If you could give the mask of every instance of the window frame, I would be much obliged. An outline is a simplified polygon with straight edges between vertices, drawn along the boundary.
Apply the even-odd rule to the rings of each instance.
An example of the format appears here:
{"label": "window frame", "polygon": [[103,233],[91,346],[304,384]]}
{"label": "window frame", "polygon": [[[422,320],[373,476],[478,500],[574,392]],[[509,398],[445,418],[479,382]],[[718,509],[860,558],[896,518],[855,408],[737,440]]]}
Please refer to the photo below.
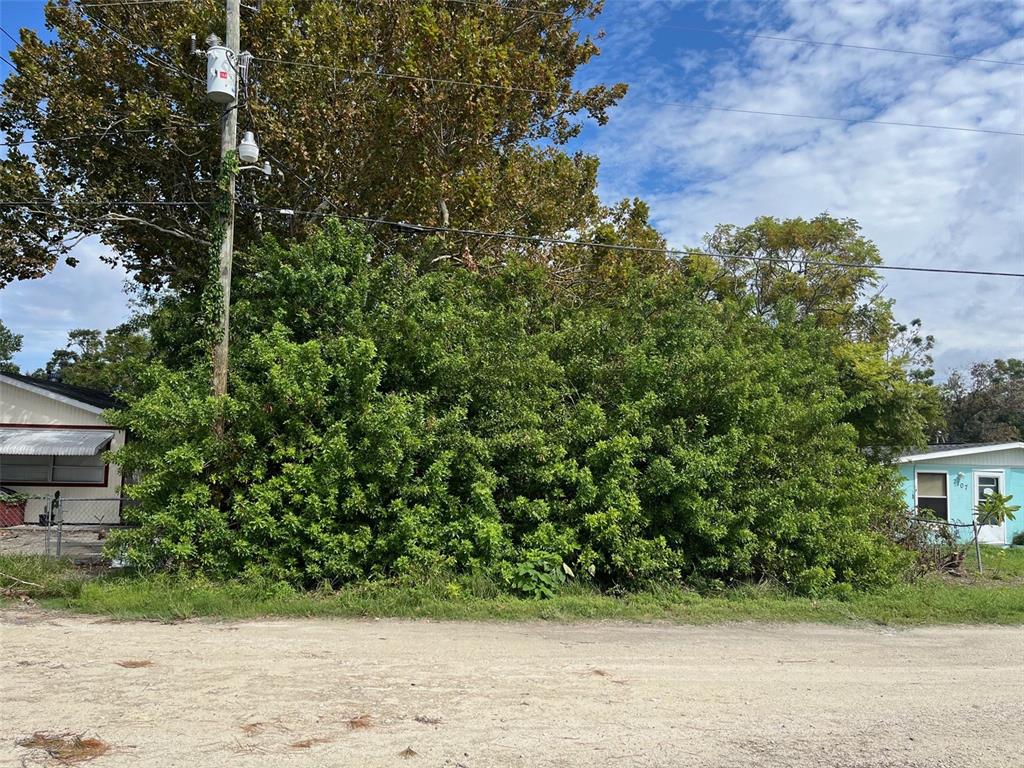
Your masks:
{"label": "window frame", "polygon": [[[0,483],[7,486],[33,487],[88,487],[95,488],[106,487],[109,483],[109,463],[102,462],[102,480],[94,482],[71,482],[54,480],[54,470],[56,466],[56,455],[37,456],[36,458],[47,460],[48,472],[46,481],[39,480],[33,481],[12,480],[2,477],[2,469],[0,469]],[[3,462],[2,456],[0,457],[0,466]],[[45,463],[40,460],[40,464]]]}
{"label": "window frame", "polygon": [[[949,472],[947,471],[925,469],[921,470],[915,469],[914,480],[914,501],[916,510],[926,510],[935,515],[938,519],[948,523],[950,520],[950,493]],[[926,475],[938,475],[943,476],[945,496],[921,496],[919,489],[920,485],[919,476],[923,474]],[[941,517],[936,511],[928,507],[921,506],[920,499],[932,499],[936,500],[941,499],[945,502],[945,517]]]}

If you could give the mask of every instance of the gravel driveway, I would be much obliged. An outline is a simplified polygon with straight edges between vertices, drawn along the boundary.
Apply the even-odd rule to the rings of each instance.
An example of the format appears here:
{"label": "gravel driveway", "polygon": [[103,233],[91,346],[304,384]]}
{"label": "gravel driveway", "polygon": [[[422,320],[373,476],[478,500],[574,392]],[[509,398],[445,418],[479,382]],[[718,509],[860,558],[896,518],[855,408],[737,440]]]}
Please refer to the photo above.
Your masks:
{"label": "gravel driveway", "polygon": [[239,622],[127,623],[55,614],[28,606],[0,610],[0,765],[46,765],[44,753],[14,744],[36,730],[99,737],[112,748],[90,765],[204,768],[222,766],[461,766],[465,768],[561,766],[948,766],[1006,767],[1024,765],[1024,628],[955,627],[906,630],[808,625],[731,624],[706,627],[610,623],[564,624],[445,623],[384,620],[275,620]]}

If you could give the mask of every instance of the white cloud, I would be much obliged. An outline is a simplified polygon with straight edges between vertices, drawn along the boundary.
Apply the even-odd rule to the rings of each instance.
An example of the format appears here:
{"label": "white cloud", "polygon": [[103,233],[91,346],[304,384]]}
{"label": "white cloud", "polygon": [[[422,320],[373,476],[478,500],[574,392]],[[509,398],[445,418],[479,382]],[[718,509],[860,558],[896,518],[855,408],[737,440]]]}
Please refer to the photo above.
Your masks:
{"label": "white cloud", "polygon": [[105,247],[93,238],[82,243],[75,252],[81,263],[73,269],[62,263],[49,275],[41,279],[17,282],[9,285],[0,292],[0,315],[11,330],[24,336],[23,348],[14,361],[24,370],[32,371],[44,365],[53,351],[66,343],[68,331],[77,328],[108,329],[126,320],[129,314],[126,297],[122,288],[127,275],[121,267],[113,268],[99,259]]}
{"label": "white cloud", "polygon": [[[780,3],[692,0],[611,0],[597,26],[609,30],[600,56],[583,70],[581,83],[629,81],[631,93],[604,129],[584,131],[583,148],[601,156],[601,194],[609,201],[638,195],[650,201],[655,220],[675,246],[693,245],[718,223],[747,223],[760,215],[811,217],[823,211],[858,219],[889,263],[1024,272],[1024,141],[1022,137],[736,114],[651,104],[649,100],[1019,131],[1024,123],[1024,67],[1020,67],[693,32],[693,26],[807,39],[1014,61],[1024,60],[1024,3],[910,0],[843,2],[785,0]],[[887,289],[903,319],[921,317],[936,340],[939,373],[977,359],[1024,355],[1024,279],[886,273]],[[127,318],[122,271],[100,263],[101,246],[93,240],[80,248],[78,269],[61,266],[45,279],[10,285],[0,296],[0,311],[6,323],[26,338],[19,365],[34,370],[78,327],[109,328]]]}
{"label": "white cloud", "polygon": [[[634,71],[658,73],[637,86],[588,148],[602,158],[601,191],[608,200],[639,193],[650,200],[655,221],[675,246],[692,245],[718,223],[745,224],[760,215],[811,217],[823,211],[857,219],[889,263],[1024,272],[1024,139],[1016,136],[700,111],[650,103],[670,100],[744,109],[1019,131],[1024,123],[1024,67],[737,37],[727,58],[703,55],[716,63],[700,73],[678,63],[694,61],[693,52],[667,51],[665,41],[630,52]],[[924,1],[827,3],[793,0],[764,13],[769,22],[742,30],[780,36],[1018,61],[1024,58],[1019,5]],[[887,273],[887,289],[903,319],[921,317],[936,338],[939,375],[975,359],[1024,355],[1024,279]],[[708,17],[708,26],[735,25],[738,17],[720,4]],[[677,66],[673,73],[660,65],[667,59]]]}

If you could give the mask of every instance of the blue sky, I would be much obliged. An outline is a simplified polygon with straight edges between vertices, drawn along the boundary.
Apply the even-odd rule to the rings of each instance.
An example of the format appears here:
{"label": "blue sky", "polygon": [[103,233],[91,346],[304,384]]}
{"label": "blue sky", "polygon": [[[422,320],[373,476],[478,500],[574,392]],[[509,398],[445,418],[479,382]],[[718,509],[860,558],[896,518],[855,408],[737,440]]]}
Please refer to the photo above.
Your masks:
{"label": "blue sky", "polygon": [[[823,211],[857,219],[889,263],[1024,272],[1024,138],[980,133],[790,118],[685,108],[667,102],[773,112],[1021,131],[1024,126],[1024,66],[771,40],[761,35],[1024,63],[1024,3],[977,0],[791,0],[787,2],[609,0],[594,27],[606,30],[601,55],[579,73],[579,84],[626,81],[632,89],[605,127],[588,126],[572,147],[601,157],[600,192],[607,202],[638,195],[650,203],[655,221],[673,246],[693,246],[718,223],[746,224],[759,215],[811,217]],[[975,360],[1024,355],[1024,279],[887,273],[885,287],[903,321],[919,316],[936,339],[936,362],[940,377]],[[123,273],[100,262],[103,245],[90,240],[81,246],[79,268],[61,267],[44,279],[11,285],[0,294],[0,312],[9,326],[25,336],[25,349],[16,361],[29,370],[41,365],[74,327],[112,327],[128,315]],[[0,0],[0,26],[42,28],[42,0]],[[0,36],[0,51],[6,52],[11,43]],[[0,62],[0,78],[10,70]]]}

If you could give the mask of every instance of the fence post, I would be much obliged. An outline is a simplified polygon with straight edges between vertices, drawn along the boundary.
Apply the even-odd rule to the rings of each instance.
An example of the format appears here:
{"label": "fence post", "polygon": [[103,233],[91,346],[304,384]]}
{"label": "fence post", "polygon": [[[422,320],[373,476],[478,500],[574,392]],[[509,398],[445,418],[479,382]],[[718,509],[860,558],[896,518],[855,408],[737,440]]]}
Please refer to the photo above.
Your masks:
{"label": "fence post", "polygon": [[56,553],[57,558],[60,558],[62,553],[62,537],[63,515],[63,498],[58,497],[57,502],[57,530]]}
{"label": "fence post", "polygon": [[51,523],[54,513],[54,508],[57,496],[54,496],[44,505],[45,517],[44,551],[47,558],[51,555],[50,546],[50,532]]}

